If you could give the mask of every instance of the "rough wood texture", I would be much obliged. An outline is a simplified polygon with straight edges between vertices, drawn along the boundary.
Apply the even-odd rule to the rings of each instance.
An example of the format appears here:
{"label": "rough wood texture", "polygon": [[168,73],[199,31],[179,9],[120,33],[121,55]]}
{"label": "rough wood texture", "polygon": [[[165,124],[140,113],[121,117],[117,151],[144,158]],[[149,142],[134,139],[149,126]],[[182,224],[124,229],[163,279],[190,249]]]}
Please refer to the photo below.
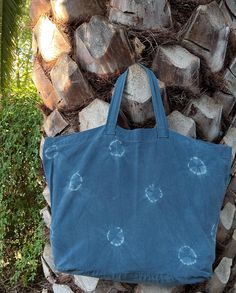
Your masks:
{"label": "rough wood texture", "polygon": [[51,9],[50,0],[31,0],[30,9],[29,14],[31,18],[32,25],[35,25],[40,17],[42,15],[50,12]]}
{"label": "rough wood texture", "polygon": [[53,87],[51,82],[47,76],[46,75],[38,60],[39,59],[35,59],[33,64],[32,79],[36,87],[38,92],[44,103],[49,109],[54,110],[57,106],[57,104],[60,100]]}
{"label": "rough wood texture", "polygon": [[236,97],[236,56],[232,61],[229,67],[230,68],[227,68],[224,74],[224,80],[225,78],[227,88],[230,93],[235,97]]}
{"label": "rough wood texture", "polygon": [[181,134],[189,137],[196,138],[196,126],[195,121],[191,118],[185,116],[181,113],[179,111],[175,110],[167,117],[168,119],[169,128]]}
{"label": "rough wood texture", "polygon": [[75,291],[72,291],[70,287],[66,285],[54,284],[53,285],[53,293],[72,293]]}
{"label": "rough wood texture", "polygon": [[48,137],[49,136],[55,136],[60,133],[68,126],[68,124],[57,109],[56,109],[47,117],[44,123],[44,129]]}
{"label": "rough wood texture", "polygon": [[200,59],[181,46],[176,45],[174,46],[158,46],[157,52],[153,61],[152,66],[153,71],[157,74],[158,78],[164,82],[168,86],[177,86],[191,88],[192,90],[196,89],[199,85],[199,79]]}
{"label": "rough wood texture", "polygon": [[158,0],[160,1],[152,0],[145,0],[141,1],[133,0],[110,0],[110,6],[109,17],[110,21],[127,25],[136,29],[154,29],[167,28],[171,26],[172,24],[171,14],[169,2],[165,0]]}
{"label": "rough wood texture", "polygon": [[50,229],[51,223],[51,215],[49,210],[47,206],[43,208],[40,212],[41,215],[44,222],[46,226],[46,227]]}
{"label": "rough wood texture", "polygon": [[43,191],[43,195],[48,205],[51,206],[51,204],[50,193],[49,188],[47,184]]}
{"label": "rough wood texture", "polygon": [[41,257],[41,261],[44,275],[46,279],[49,283],[54,284],[56,280],[55,279],[47,263],[46,262],[43,257]]}
{"label": "rough wood texture", "polygon": [[217,103],[211,98],[206,95],[202,95],[200,99],[192,100],[189,104],[185,111],[185,114],[190,117],[195,121],[197,126],[197,130],[199,130],[206,140],[212,141],[218,137],[220,131],[221,123],[222,112],[223,106]]}
{"label": "rough wood texture", "polygon": [[236,127],[230,127],[227,132],[225,136],[223,137],[222,142],[223,143],[232,147],[232,160],[234,159],[236,152]]}
{"label": "rough wood texture", "polygon": [[220,3],[220,7],[226,19],[227,23],[231,28],[235,29],[236,27],[236,4],[235,0],[222,0]]}
{"label": "rough wood texture", "polygon": [[55,267],[53,259],[51,247],[49,243],[46,243],[44,247],[43,254],[43,256],[42,256],[44,260],[53,273],[56,275],[58,274],[58,272]]}
{"label": "rough wood texture", "polygon": [[85,70],[101,75],[112,73],[124,67],[126,67],[133,63],[134,63],[134,56],[124,30],[113,25],[108,22],[105,17],[99,16],[93,16],[89,23],[84,23],[80,26],[79,26],[75,32],[76,52],[75,51],[77,60]]}
{"label": "rough wood texture", "polygon": [[92,102],[80,112],[79,113],[80,132],[81,131],[83,131],[104,125],[106,122],[109,108],[109,104],[106,102],[99,99],[96,99]]}
{"label": "rough wood texture", "polygon": [[[151,94],[151,90],[149,86],[148,87],[149,81],[145,71],[139,64],[134,64],[129,67],[129,69],[124,89],[121,104],[121,108],[128,118],[130,122],[140,124],[138,125],[143,125],[151,118],[155,119],[152,102]],[[164,82],[159,81],[159,86],[163,101],[167,114],[169,113],[169,106],[166,94]]]}
{"label": "rough wood texture", "polygon": [[61,53],[69,53],[71,50],[71,46],[68,39],[65,34],[63,34],[49,18],[44,16],[41,16],[33,30],[35,39],[37,40],[39,51],[46,62],[52,61],[57,59]]}
{"label": "rough wood texture", "polygon": [[207,287],[207,292],[212,293],[222,293],[229,279],[231,270],[230,269],[232,265],[232,260],[231,258],[223,257],[221,261],[214,271],[214,275],[213,276],[207,284],[206,289]]}
{"label": "rough wood texture", "polygon": [[62,54],[58,59],[56,63],[50,73],[52,83],[57,94],[61,98],[57,108],[70,110],[77,109],[85,103],[88,99],[92,98],[94,94],[86,79],[84,77],[77,64],[66,54]]}
{"label": "rough wood texture", "polygon": [[52,10],[53,10],[53,14],[56,20],[61,22],[64,23],[69,23],[73,21],[84,19],[85,19],[94,15],[102,15],[106,13],[106,0],[51,0]]}
{"label": "rough wood texture", "polygon": [[223,14],[218,5],[214,0],[210,4],[198,6],[196,10],[191,17],[182,33],[183,41],[183,45],[185,46],[195,54],[204,58],[210,68],[213,72],[217,72],[222,69],[225,57],[228,40],[229,31],[229,27],[226,26],[226,22],[224,18]]}
{"label": "rough wood texture", "polygon": [[178,287],[158,284],[154,285],[142,284],[140,284],[136,287],[135,292],[136,293],[171,293],[175,291],[173,290],[177,290]]}
{"label": "rough wood texture", "polygon": [[234,96],[231,94],[226,93],[219,91],[218,91],[214,93],[213,97],[218,103],[222,104],[223,108],[223,113],[225,116],[226,117],[230,114],[235,104],[236,100],[236,95]]}
{"label": "rough wood texture", "polygon": [[74,281],[77,286],[84,292],[94,292],[95,288],[96,289],[99,279],[97,278],[84,276],[76,275],[74,277]]}

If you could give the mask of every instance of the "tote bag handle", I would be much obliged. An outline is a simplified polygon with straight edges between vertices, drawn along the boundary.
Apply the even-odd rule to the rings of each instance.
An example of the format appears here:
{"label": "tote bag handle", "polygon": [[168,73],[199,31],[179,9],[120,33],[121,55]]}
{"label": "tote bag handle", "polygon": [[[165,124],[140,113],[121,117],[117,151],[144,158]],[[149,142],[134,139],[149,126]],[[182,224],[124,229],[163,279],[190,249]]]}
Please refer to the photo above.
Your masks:
{"label": "tote bag handle", "polygon": [[[138,64],[143,68],[144,68],[148,76],[150,86],[152,95],[152,101],[155,117],[157,122],[155,126],[157,134],[157,137],[162,138],[169,138],[169,132],[168,125],[163,105],[159,87],[157,79],[153,72],[142,64]],[[112,97],[111,102],[109,109],[107,121],[106,126],[106,134],[114,135],[116,132],[116,128],[118,115],[124,88],[129,68],[124,73],[120,75],[115,84],[115,88],[114,93]]]}

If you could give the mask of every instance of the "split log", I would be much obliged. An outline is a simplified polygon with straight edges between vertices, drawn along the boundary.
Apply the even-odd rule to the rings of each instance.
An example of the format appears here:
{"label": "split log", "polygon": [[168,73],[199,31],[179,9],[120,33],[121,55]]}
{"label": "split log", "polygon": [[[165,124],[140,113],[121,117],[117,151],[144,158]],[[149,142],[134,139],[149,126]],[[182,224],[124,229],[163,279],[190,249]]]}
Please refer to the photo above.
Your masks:
{"label": "split log", "polygon": [[236,27],[234,30],[233,28],[230,32],[229,39],[229,44],[231,49],[232,50],[230,51],[235,53],[232,55],[236,56]]}
{"label": "split log", "polygon": [[50,193],[49,188],[47,184],[43,191],[43,195],[48,205],[51,206],[51,204]]}
{"label": "split log", "polygon": [[48,206],[44,207],[41,211],[40,209],[40,213],[46,226],[46,227],[50,229],[51,223],[51,215],[47,207]]}
{"label": "split log", "polygon": [[227,22],[227,25],[233,29],[235,29],[236,27],[236,2],[233,0],[221,0],[220,4],[219,4],[222,11]]}
{"label": "split log", "polygon": [[52,10],[53,10],[53,14],[56,20],[61,22],[65,24],[71,23],[73,21],[78,21],[85,20],[85,19],[94,15],[104,15],[106,12],[106,0],[51,0]]}
{"label": "split log", "polygon": [[234,158],[236,153],[236,127],[230,127],[227,132],[225,136],[223,138],[221,142],[222,143],[223,143],[231,147],[232,147],[232,162]]}
{"label": "split log", "polygon": [[99,99],[96,99],[92,102],[80,112],[79,111],[79,115],[80,131],[83,131],[101,126],[105,124],[107,119],[109,107],[109,103]]}
{"label": "split log", "polygon": [[71,46],[69,40],[65,34],[60,31],[59,30],[56,26],[49,18],[45,16],[41,16],[33,30],[36,41],[37,40],[39,51],[46,62],[54,61],[55,60],[63,53],[69,53],[71,50]]}
{"label": "split log", "polygon": [[226,117],[230,114],[236,102],[236,97],[230,94],[222,92],[223,91],[218,91],[214,93],[213,97],[218,103],[222,104],[223,108],[223,115]]}
{"label": "split log", "polygon": [[234,193],[235,197],[235,203],[236,201],[236,177],[234,176],[233,176],[230,182],[228,189]]}
{"label": "split log", "polygon": [[[108,113],[109,107],[109,103],[99,99],[95,99],[95,100],[82,110],[79,114],[80,131],[84,131],[89,129],[98,127],[106,124]],[[117,124],[118,124],[122,127],[126,128],[130,128],[129,127],[127,120],[122,111],[120,111]]]}
{"label": "split log", "polygon": [[99,279],[97,278],[84,276],[78,275],[74,275],[74,281],[77,286],[84,292],[92,292],[96,289]]}
{"label": "split log", "polygon": [[169,28],[172,24],[171,12],[169,2],[165,0],[158,0],[160,1],[152,0],[139,1],[133,0],[111,0],[110,3],[109,20],[113,22],[118,23],[132,27],[142,30],[149,29],[154,29]]}
{"label": "split log", "polygon": [[159,46],[156,54],[152,64],[152,70],[156,73],[158,78],[164,82],[168,86],[179,86],[189,88],[193,90],[191,91],[196,91],[199,84],[199,79],[200,59],[181,46],[176,45],[172,46]]}
{"label": "split log", "polygon": [[197,8],[190,18],[185,27],[181,33],[182,37],[182,42],[185,47],[195,54],[205,59],[206,62],[210,68],[213,72],[217,72],[221,70],[223,66],[225,57],[228,40],[229,30],[222,12],[216,2],[212,0],[212,2],[206,5],[201,5],[197,7]]}
{"label": "split log", "polygon": [[222,113],[223,106],[214,101],[212,98],[206,95],[203,95],[198,99],[191,100],[187,107],[185,111],[184,111],[186,115],[190,117],[195,121],[197,126],[197,130],[199,130],[206,140],[212,141],[217,138],[220,132],[221,121]]}
{"label": "split log", "polygon": [[229,67],[230,68],[227,68],[224,74],[224,78],[226,82],[226,86],[230,93],[235,97],[236,97],[236,56],[231,63]]}
{"label": "split log", "polygon": [[42,293],[49,293],[49,291],[48,290],[44,288],[42,291]]}
{"label": "split log", "polygon": [[108,22],[105,17],[99,16],[93,16],[89,23],[84,23],[80,26],[79,26],[75,32],[76,52],[75,52],[78,63],[83,67],[86,71],[93,72],[99,75],[105,75],[119,70],[124,67],[126,67],[133,63],[134,63],[134,55],[131,49],[131,47],[124,31],[124,30]]}
{"label": "split log", "polygon": [[53,285],[53,293],[73,293],[73,292],[70,287],[66,285],[54,284]]}
{"label": "split log", "polygon": [[32,79],[36,87],[38,92],[44,103],[49,109],[54,110],[57,106],[57,104],[60,100],[55,91],[50,80],[49,79],[45,74],[45,73],[42,67],[37,59],[35,59],[33,65]]}
{"label": "split log", "polygon": [[230,229],[231,230],[235,215],[235,211],[236,209],[235,205],[229,202],[227,202],[224,206],[220,213],[220,219],[217,232],[217,236],[216,237],[218,242],[221,243],[225,243],[226,240],[229,240],[231,233]]}
{"label": "split log", "polygon": [[167,116],[169,127],[171,129],[181,134],[189,137],[196,138],[196,126],[195,121],[191,118],[185,116],[181,113],[178,111],[176,110],[171,113],[171,114]]}
{"label": "split log", "polygon": [[39,19],[41,15],[49,13],[51,9],[50,0],[31,0],[30,9],[29,13],[32,23],[33,27],[36,24]]}
{"label": "split log", "polygon": [[232,263],[232,259],[231,258],[223,257],[221,261],[214,271],[214,273],[212,277],[208,282],[206,285],[207,292],[212,293],[222,293],[229,279],[231,270]]}
{"label": "split log", "polygon": [[45,131],[48,137],[49,136],[55,136],[60,133],[68,126],[68,124],[57,109],[56,109],[47,117],[43,125]]}
{"label": "split log", "polygon": [[46,279],[49,283],[54,284],[56,280],[55,279],[52,272],[51,271],[48,265],[44,259],[45,258],[41,257],[41,261],[44,275]]}
{"label": "split log", "polygon": [[92,98],[94,94],[86,79],[85,79],[76,63],[66,54],[62,54],[58,59],[56,63],[50,73],[52,83],[57,94],[61,99],[59,105],[58,103],[58,108],[62,109],[71,110],[76,109],[84,104],[88,99]]}
{"label": "split log", "polygon": [[236,229],[235,229],[231,238],[227,244],[224,249],[223,256],[233,259],[236,255]]}
{"label": "split log", "polygon": [[[129,68],[124,90],[121,102],[121,108],[128,118],[130,122],[138,124],[142,126],[150,119],[155,118],[152,101],[152,96],[148,77],[144,69],[139,65],[135,63],[131,66]],[[165,108],[167,113],[169,113],[169,105],[165,89],[165,84],[159,80],[159,85],[162,98]]]}

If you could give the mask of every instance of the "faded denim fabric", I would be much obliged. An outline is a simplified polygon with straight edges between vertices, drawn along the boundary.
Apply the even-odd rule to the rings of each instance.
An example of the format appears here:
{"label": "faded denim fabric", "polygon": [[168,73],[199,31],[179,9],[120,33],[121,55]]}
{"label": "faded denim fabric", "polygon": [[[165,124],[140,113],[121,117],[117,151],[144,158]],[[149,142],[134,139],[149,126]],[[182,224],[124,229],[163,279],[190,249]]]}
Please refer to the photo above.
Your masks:
{"label": "faded denim fabric", "polygon": [[230,174],[232,148],[228,146],[186,137],[168,128],[157,79],[151,70],[142,65],[147,72],[152,93],[153,106],[158,124],[153,128],[126,130],[117,125],[117,119],[128,69],[117,79],[115,90],[110,106],[106,125],[85,131],[62,136],[46,137],[43,152],[43,165],[51,196],[52,223],[50,237],[55,265],[59,272],[84,275],[135,283],[141,282],[148,283],[189,284],[203,281],[213,276],[212,265],[215,259],[216,232],[219,221],[219,215]]}

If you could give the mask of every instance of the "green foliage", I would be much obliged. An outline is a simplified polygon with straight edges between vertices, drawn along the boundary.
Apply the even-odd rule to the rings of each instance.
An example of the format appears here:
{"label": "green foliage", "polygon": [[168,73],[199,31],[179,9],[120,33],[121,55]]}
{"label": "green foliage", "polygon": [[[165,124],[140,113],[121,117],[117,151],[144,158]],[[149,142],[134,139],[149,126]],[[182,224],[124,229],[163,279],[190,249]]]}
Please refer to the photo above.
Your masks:
{"label": "green foliage", "polygon": [[25,285],[35,277],[39,262],[39,256],[42,250],[43,236],[42,220],[39,211],[43,204],[42,189],[42,177],[39,171],[40,163],[39,152],[41,115],[36,106],[37,100],[37,96],[26,88],[25,93],[18,91],[13,94],[6,93],[1,101],[0,150],[1,169],[0,170],[0,228],[1,241],[0,254],[0,263],[1,267],[4,271],[5,277],[10,278],[11,283],[15,283],[19,281]]}
{"label": "green foliage", "polygon": [[[4,72],[7,82],[2,90],[2,98],[0,95],[0,162],[1,166],[0,171],[0,292],[2,283],[7,288],[5,292],[10,292],[10,287],[14,285],[21,286],[26,286],[35,279],[40,263],[40,256],[45,239],[43,235],[43,223],[39,212],[43,207],[45,203],[42,195],[42,173],[40,167],[39,147],[41,136],[40,132],[41,128],[42,118],[40,112],[37,108],[38,98],[36,91],[31,79],[32,58],[31,45],[31,29],[28,27],[29,19],[28,13],[29,9],[29,1],[24,1],[24,8],[20,7],[21,0],[0,0],[0,12],[5,11],[2,20],[4,27],[0,28],[0,32],[2,39],[0,51],[5,52],[2,56],[2,60],[13,60],[5,66],[11,66],[10,70],[6,69]],[[11,35],[13,27],[15,30],[13,35],[15,40],[9,43],[7,39]],[[16,14],[20,16],[17,21],[17,25],[11,26],[11,22],[15,20]],[[9,56],[3,55],[9,53]]]}

